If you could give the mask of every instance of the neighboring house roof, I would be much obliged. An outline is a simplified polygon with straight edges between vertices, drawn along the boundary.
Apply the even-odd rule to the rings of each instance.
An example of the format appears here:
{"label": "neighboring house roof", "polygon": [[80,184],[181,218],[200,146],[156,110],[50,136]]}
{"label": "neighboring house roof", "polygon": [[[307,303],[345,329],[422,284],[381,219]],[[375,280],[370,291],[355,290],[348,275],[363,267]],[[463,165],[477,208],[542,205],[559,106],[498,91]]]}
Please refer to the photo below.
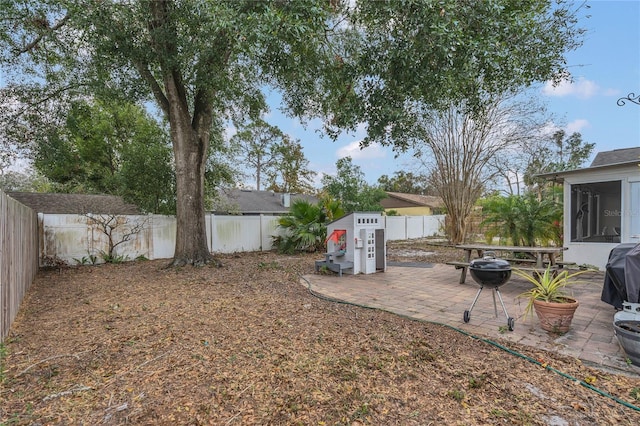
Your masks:
{"label": "neighboring house roof", "polygon": [[636,148],[630,148],[618,149],[610,151],[599,152],[594,159],[589,167],[564,171],[553,172],[545,173],[537,175],[538,177],[560,181],[563,181],[565,176],[583,173],[591,170],[595,171],[600,170],[626,168],[630,166],[640,164],[640,147]]}
{"label": "neighboring house roof", "polygon": [[445,205],[440,197],[423,195],[392,192],[386,192],[387,197],[379,202],[385,209],[389,209],[407,207],[421,207],[440,208]]}
{"label": "neighboring house roof", "polygon": [[125,203],[121,197],[110,195],[72,194],[60,193],[39,193],[17,192],[7,192],[7,195],[19,202],[29,207],[38,213],[51,214],[84,214],[88,213],[101,214],[132,215],[137,215],[142,213],[136,205]]}
{"label": "neighboring house roof", "polygon": [[[318,198],[314,196],[303,194],[286,194],[267,191],[232,189],[219,192],[219,199],[214,202],[213,213],[224,214],[285,214],[289,212],[289,207],[294,201],[302,199],[314,204],[318,202]],[[289,197],[288,205],[284,198]]]}

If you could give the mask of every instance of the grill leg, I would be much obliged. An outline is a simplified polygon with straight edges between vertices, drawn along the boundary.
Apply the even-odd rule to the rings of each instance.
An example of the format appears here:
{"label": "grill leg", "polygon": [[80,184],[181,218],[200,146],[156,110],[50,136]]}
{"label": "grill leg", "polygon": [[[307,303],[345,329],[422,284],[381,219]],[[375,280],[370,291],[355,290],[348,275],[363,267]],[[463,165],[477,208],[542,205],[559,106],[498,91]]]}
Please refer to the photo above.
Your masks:
{"label": "grill leg", "polygon": [[498,313],[497,308],[495,295],[497,291],[497,288],[494,288],[492,292],[492,296],[494,307],[495,316],[496,318],[498,317]]}
{"label": "grill leg", "polygon": [[[494,289],[497,294],[502,307],[506,317],[509,318],[510,318],[508,314],[504,303],[499,290],[496,286]],[[497,308],[495,304],[495,294],[494,296],[494,307],[496,311],[496,318],[497,316]]]}
{"label": "grill leg", "polygon": [[[509,331],[513,331],[515,322],[515,320],[509,316],[499,290],[496,286],[492,293],[494,305],[494,310],[497,319],[498,314],[497,309],[497,304],[495,298],[495,294],[497,294],[504,313],[507,319],[507,323]],[[469,309],[464,312],[463,319],[465,323],[468,323],[470,319],[470,314],[476,303],[483,289],[482,285],[476,294],[476,295]]]}
{"label": "grill leg", "polygon": [[475,305],[483,289],[483,287],[482,285],[476,294],[476,295],[471,305],[471,306],[468,311],[470,313]]}

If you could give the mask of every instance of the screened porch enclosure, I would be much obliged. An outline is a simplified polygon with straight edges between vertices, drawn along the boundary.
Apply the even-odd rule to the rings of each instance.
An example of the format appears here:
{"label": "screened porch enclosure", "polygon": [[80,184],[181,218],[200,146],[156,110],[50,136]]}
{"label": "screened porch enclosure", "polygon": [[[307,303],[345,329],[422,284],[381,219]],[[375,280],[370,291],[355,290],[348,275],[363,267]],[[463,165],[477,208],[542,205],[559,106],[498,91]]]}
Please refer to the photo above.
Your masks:
{"label": "screened porch enclosure", "polygon": [[621,233],[622,202],[621,191],[622,185],[620,180],[615,181],[575,184],[571,186],[571,242],[599,242],[620,243]]}

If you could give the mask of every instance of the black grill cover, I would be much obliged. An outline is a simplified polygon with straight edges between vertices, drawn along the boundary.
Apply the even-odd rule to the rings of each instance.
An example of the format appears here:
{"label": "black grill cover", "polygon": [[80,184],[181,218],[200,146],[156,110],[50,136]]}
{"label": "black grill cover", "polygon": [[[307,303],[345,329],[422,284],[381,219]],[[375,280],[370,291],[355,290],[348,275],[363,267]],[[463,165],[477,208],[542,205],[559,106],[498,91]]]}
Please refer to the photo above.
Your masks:
{"label": "black grill cover", "polygon": [[632,250],[627,253],[625,261],[625,282],[628,298],[627,302],[634,303],[640,303],[640,244],[637,244]]}
{"label": "black grill cover", "polygon": [[[621,310],[623,301],[636,303],[640,296],[640,245],[635,243],[625,243],[617,246],[611,250],[606,268],[603,288],[601,296],[601,300]],[[626,277],[626,269],[627,259],[629,254],[633,254],[630,257],[630,276],[635,271],[635,277],[631,276],[628,284]]]}

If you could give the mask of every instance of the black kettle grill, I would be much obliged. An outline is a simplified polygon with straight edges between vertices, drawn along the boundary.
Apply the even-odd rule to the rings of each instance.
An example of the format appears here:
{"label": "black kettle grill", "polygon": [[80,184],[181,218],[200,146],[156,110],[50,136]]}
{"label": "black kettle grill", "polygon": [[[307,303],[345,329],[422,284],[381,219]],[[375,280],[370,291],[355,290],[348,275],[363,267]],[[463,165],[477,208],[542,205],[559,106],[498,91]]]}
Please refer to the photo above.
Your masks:
{"label": "black kettle grill", "polygon": [[470,273],[473,279],[480,287],[469,309],[464,311],[463,319],[465,323],[469,322],[471,312],[485,286],[493,289],[493,301],[496,318],[498,315],[496,300],[495,295],[497,294],[506,317],[509,331],[513,330],[515,322],[514,318],[509,316],[499,290],[499,287],[507,283],[511,276],[511,267],[508,261],[501,259],[495,257],[495,253],[491,252],[486,252],[484,257],[480,259],[475,259],[470,262],[469,267]]}

